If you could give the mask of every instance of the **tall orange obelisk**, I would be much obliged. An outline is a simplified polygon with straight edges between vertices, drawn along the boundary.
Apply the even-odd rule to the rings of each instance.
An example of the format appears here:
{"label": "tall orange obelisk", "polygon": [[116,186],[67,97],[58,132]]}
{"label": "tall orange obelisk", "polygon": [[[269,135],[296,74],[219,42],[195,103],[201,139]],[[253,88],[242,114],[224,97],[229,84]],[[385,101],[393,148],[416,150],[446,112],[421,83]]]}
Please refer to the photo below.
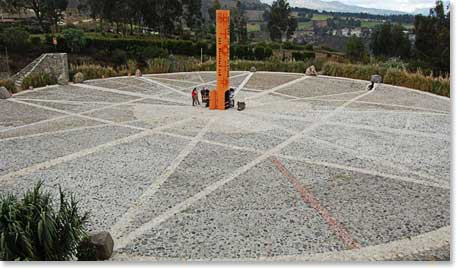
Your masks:
{"label": "tall orange obelisk", "polygon": [[230,84],[229,78],[230,64],[230,10],[216,10],[216,41],[217,81],[217,88],[210,92],[210,110],[225,110],[226,94],[229,88]]}

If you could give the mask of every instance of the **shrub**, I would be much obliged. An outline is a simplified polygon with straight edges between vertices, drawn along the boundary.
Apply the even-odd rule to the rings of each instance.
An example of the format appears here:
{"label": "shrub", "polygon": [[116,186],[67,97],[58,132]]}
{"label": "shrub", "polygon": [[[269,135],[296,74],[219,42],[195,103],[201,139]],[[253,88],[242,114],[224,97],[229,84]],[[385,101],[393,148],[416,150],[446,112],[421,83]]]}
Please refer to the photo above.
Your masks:
{"label": "shrub", "polygon": [[150,59],[161,58],[165,58],[169,55],[167,50],[159,47],[154,47],[150,46],[152,47],[135,47],[132,54],[138,62],[145,63],[146,63],[146,61]]}
{"label": "shrub", "polygon": [[142,55],[147,59],[161,58],[160,57],[164,58],[168,56],[168,52],[166,49],[157,47],[147,47],[142,50]]}
{"label": "shrub", "polygon": [[110,77],[117,76],[117,74],[116,70],[111,67],[104,67],[99,65],[91,64],[84,64],[80,65],[70,65],[70,77],[73,78],[74,74],[75,74],[79,72],[83,73],[86,80],[97,79],[102,78],[106,78]]}
{"label": "shrub", "polygon": [[384,78],[384,82],[388,84],[397,85],[429,92],[440,95],[450,97],[450,80],[445,77],[439,77],[425,76],[420,70],[415,73],[410,73],[404,70],[394,69],[389,69],[386,74]]}
{"label": "shrub", "polygon": [[373,74],[378,74],[384,77],[386,73],[387,69],[382,67],[378,65],[367,65],[351,64],[347,64],[332,62],[328,62],[323,65],[322,70],[325,75],[344,77],[363,80],[370,80]]}
{"label": "shrub", "polygon": [[304,61],[306,60],[315,58],[315,54],[314,53],[306,52],[292,52],[292,56],[295,60],[300,61]]}
{"label": "shrub", "polygon": [[306,63],[302,61],[298,62],[286,62],[282,61],[275,59],[277,60],[260,61],[256,61],[236,60],[231,62],[231,70],[249,71],[251,67],[255,67],[257,71],[285,72],[304,73],[306,69],[310,66],[311,62],[306,62]]}
{"label": "shrub", "polygon": [[209,46],[207,43],[202,41],[198,42],[194,42],[185,40],[155,39],[128,38],[118,38],[99,36],[92,36],[88,38],[88,46],[94,47],[98,49],[107,49],[111,51],[118,49],[128,51],[135,47],[140,47],[144,48],[149,47],[155,47],[164,49],[174,54],[179,55],[196,56],[200,55],[200,47],[205,49]]}
{"label": "shrub", "polygon": [[71,53],[72,52],[78,52],[87,45],[87,40],[85,36],[83,31],[79,29],[65,29],[63,32],[63,37],[67,46]]}
{"label": "shrub", "polygon": [[30,38],[30,42],[31,46],[35,49],[40,50],[42,49],[42,43],[41,38],[37,36],[34,36]]}
{"label": "shrub", "polygon": [[9,80],[0,80],[0,87],[4,87],[12,93],[17,93],[17,90],[15,85],[13,81]]}
{"label": "shrub", "polygon": [[30,34],[25,30],[23,28],[11,27],[13,28],[8,28],[4,30],[2,34],[0,36],[0,42],[4,44],[9,50],[17,52],[22,52],[27,49],[28,49],[30,44],[29,42],[29,38]]}
{"label": "shrub", "polygon": [[57,78],[48,74],[34,74],[27,76],[22,82],[22,89],[25,90],[29,89],[30,87],[37,88],[43,87],[45,86],[57,84]]}
{"label": "shrub", "polygon": [[14,195],[9,195],[0,197],[0,259],[8,261],[64,261],[71,260],[77,253],[77,248],[81,240],[86,234],[84,226],[87,219],[87,214],[81,215],[77,207],[78,204],[73,195],[68,199],[65,193],[59,188],[60,198],[60,204],[56,207],[50,194],[46,193],[41,190],[42,182],[39,182],[33,189],[26,192],[20,201]]}
{"label": "shrub", "polygon": [[95,261],[97,260],[96,253],[96,248],[94,244],[91,241],[90,237],[86,235],[79,244],[77,250],[76,258],[80,261]]}
{"label": "shrub", "polygon": [[192,71],[209,70],[202,67],[203,66],[214,65],[214,68],[210,70],[215,70],[215,64],[212,62],[206,63],[203,65],[200,64],[199,61],[193,58],[177,58],[172,69],[170,58],[157,58],[155,59],[147,61],[147,67],[144,71],[144,73],[163,73],[170,72],[170,70],[174,69],[173,72],[188,72]]}
{"label": "shrub", "polygon": [[138,64],[135,60],[129,59],[127,62],[127,68],[128,72],[132,73],[130,74],[135,74],[135,73],[138,68]]}
{"label": "shrub", "polygon": [[304,49],[304,46],[303,45],[299,45],[291,42],[284,42],[283,45],[283,49],[294,50],[300,50]]}
{"label": "shrub", "polygon": [[313,51],[314,49],[313,45],[312,44],[309,44],[305,45],[305,50],[308,50]]}
{"label": "shrub", "polygon": [[414,73],[409,72],[403,69],[393,68],[388,68],[381,65],[375,65],[377,64],[369,65],[347,64],[328,62],[323,67],[323,74],[333,76],[337,76],[365,80],[370,80],[372,74],[378,74],[384,77],[384,83],[411,88],[449,97],[450,95],[450,79],[447,77],[436,77],[424,75],[420,70]]}
{"label": "shrub", "polygon": [[127,53],[123,50],[119,49],[115,49],[112,53],[111,59],[112,57],[112,62],[116,64],[117,65],[123,65],[126,63],[127,59]]}

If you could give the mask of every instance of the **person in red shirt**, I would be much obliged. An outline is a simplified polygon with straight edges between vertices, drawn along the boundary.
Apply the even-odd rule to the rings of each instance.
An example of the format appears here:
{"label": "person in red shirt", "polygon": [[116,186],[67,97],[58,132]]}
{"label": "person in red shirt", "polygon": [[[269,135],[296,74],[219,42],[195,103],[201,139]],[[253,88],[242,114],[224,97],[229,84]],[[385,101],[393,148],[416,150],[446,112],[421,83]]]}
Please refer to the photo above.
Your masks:
{"label": "person in red shirt", "polygon": [[195,106],[196,104],[200,105],[200,103],[198,97],[198,92],[196,88],[194,88],[192,92],[192,105]]}

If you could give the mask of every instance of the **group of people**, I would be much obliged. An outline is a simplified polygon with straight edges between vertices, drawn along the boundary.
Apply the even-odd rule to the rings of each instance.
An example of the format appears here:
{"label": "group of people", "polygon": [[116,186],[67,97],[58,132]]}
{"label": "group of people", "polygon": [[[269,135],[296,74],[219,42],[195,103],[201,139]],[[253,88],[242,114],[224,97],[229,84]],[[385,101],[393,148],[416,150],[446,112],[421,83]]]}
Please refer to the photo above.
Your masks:
{"label": "group of people", "polygon": [[[206,107],[210,106],[209,105],[209,97],[210,91],[208,88],[204,87],[203,87],[200,92],[202,99],[202,103],[206,104]],[[197,88],[194,88],[192,91],[192,104],[193,106],[197,105],[201,105],[198,94]]]}
{"label": "group of people", "polygon": [[[226,104],[226,108],[234,108],[235,106],[235,89],[231,88],[227,91],[226,96],[226,101],[225,99]],[[200,92],[201,97],[202,99],[202,103],[204,103],[208,108],[209,106],[210,97],[209,99],[210,91],[207,87],[203,87]],[[192,91],[192,106],[201,105],[198,94],[198,90],[195,87]]]}

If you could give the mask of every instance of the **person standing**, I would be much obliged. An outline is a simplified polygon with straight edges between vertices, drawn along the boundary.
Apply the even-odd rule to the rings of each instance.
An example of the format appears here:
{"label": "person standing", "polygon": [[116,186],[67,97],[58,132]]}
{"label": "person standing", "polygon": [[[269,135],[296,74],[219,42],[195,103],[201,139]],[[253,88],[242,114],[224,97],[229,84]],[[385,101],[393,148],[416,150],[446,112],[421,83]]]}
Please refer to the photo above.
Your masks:
{"label": "person standing", "polygon": [[206,101],[206,91],[205,87],[203,87],[200,92],[201,93],[202,103],[205,103]]}
{"label": "person standing", "polygon": [[195,104],[200,105],[200,103],[198,97],[198,92],[196,88],[194,88],[192,92],[192,105],[194,106],[197,105]]}
{"label": "person standing", "polygon": [[231,88],[230,89],[229,97],[230,99],[230,107],[233,108],[235,107],[235,89]]}

